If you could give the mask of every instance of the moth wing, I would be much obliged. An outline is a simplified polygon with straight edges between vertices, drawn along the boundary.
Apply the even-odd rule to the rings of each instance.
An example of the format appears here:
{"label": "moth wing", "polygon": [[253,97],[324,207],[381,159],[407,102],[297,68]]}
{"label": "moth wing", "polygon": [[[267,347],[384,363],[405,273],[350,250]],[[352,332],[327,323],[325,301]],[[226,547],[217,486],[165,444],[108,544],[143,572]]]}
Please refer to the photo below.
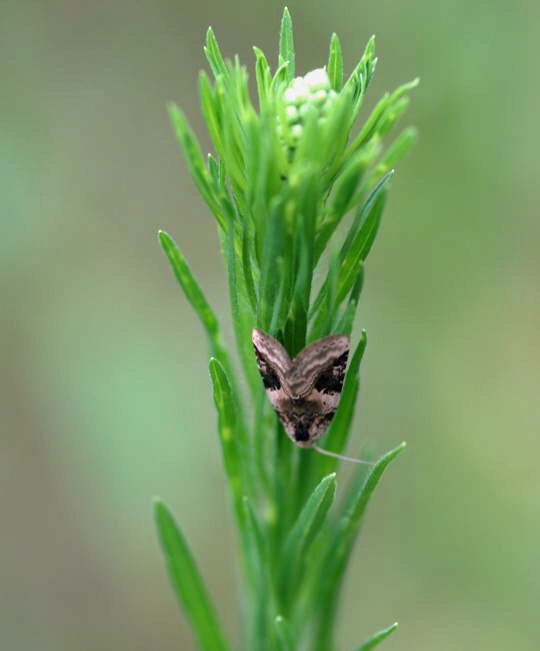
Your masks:
{"label": "moth wing", "polygon": [[273,405],[277,407],[280,399],[284,396],[283,385],[284,378],[289,370],[291,363],[290,357],[284,347],[275,338],[261,330],[254,328],[252,334],[252,339],[259,371],[269,398]]}
{"label": "moth wing", "polygon": [[305,397],[313,391],[329,396],[334,396],[330,402],[337,408],[346,370],[350,345],[349,338],[345,335],[337,334],[326,337],[311,344],[298,354],[292,362],[291,369],[287,375],[286,382],[291,395]]}

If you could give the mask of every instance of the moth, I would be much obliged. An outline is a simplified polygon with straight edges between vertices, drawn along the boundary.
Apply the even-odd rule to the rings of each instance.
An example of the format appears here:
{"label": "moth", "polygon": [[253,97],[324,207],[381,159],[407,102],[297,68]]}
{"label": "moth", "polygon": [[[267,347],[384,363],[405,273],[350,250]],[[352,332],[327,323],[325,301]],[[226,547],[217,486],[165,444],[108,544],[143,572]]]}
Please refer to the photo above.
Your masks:
{"label": "moth", "polygon": [[298,447],[305,448],[312,448],[321,453],[360,463],[368,463],[361,460],[345,457],[316,446],[316,441],[325,433],[335,414],[339,404],[347,367],[350,345],[348,335],[336,334],[325,337],[307,346],[292,360],[283,345],[269,334],[255,328],[251,334],[258,366],[267,395],[284,427],[287,434]]}

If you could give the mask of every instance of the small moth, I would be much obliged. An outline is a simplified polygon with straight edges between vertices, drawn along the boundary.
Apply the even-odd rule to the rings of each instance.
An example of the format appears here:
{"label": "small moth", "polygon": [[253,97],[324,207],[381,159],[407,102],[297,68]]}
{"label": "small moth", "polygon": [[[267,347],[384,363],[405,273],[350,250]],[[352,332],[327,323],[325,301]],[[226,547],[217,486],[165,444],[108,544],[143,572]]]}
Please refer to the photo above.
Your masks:
{"label": "small moth", "polygon": [[322,453],[348,460],[363,463],[367,462],[338,455],[318,447],[315,443],[326,431],[338,408],[345,377],[350,346],[348,336],[341,334],[334,334],[321,339],[305,348],[292,360],[282,344],[273,337],[259,329],[253,329],[252,338],[259,370],[269,399],[282,423],[287,434],[298,447],[305,448],[313,448]]}

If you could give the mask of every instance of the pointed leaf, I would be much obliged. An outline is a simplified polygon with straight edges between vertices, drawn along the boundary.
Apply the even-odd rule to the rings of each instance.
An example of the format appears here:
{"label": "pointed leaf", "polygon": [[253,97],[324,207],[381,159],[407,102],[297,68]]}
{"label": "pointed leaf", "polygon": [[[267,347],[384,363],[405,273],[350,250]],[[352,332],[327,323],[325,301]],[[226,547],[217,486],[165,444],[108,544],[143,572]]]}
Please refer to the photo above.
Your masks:
{"label": "pointed leaf", "polygon": [[332,331],[345,334],[350,337],[358,305],[359,297],[363,285],[364,273],[364,269],[363,265],[360,265],[357,279],[349,295],[349,301],[341,316],[332,327]]}
{"label": "pointed leaf", "polygon": [[327,70],[331,85],[333,89],[339,92],[343,82],[343,59],[341,46],[339,38],[336,33],[333,33],[331,38]]}
{"label": "pointed leaf", "polygon": [[183,113],[176,105],[172,104],[169,107],[169,113],[175,132],[191,174],[199,191],[211,210],[222,229],[226,227],[226,219],[224,213],[224,208],[220,204],[219,198],[215,194],[212,187],[211,177],[205,165],[197,139],[194,133],[189,126]]}
{"label": "pointed leaf", "polygon": [[190,267],[174,241],[165,231],[159,231],[158,235],[161,244],[177,280],[183,290],[186,297],[199,317],[207,333],[211,354],[217,358],[229,374],[231,373],[231,366],[228,353],[221,343],[221,335],[217,317],[208,303],[202,290],[192,274]]}
{"label": "pointed leaf", "polygon": [[417,129],[410,127],[404,130],[394,141],[388,148],[378,163],[375,172],[377,175],[386,174],[389,170],[395,166],[397,162],[405,156],[408,151],[415,143],[417,139]]}
{"label": "pointed leaf", "polygon": [[213,393],[214,401],[218,415],[218,428],[222,449],[225,468],[228,476],[236,506],[241,522],[243,518],[241,462],[238,446],[240,441],[237,429],[236,407],[227,374],[217,359],[211,358],[209,364],[209,368],[213,386]]}
{"label": "pointed leaf", "polygon": [[279,614],[274,621],[279,647],[279,651],[295,651],[296,648],[290,627],[286,619]]}
{"label": "pointed leaf", "polygon": [[247,229],[245,229],[242,240],[242,263],[244,279],[248,297],[253,314],[256,314],[257,310],[257,297],[253,277],[253,268],[251,260],[249,238]]}
{"label": "pointed leaf", "polygon": [[405,94],[416,87],[420,80],[417,78],[405,84],[396,89],[392,94],[386,93],[378,103],[358,134],[349,147],[349,152],[355,151],[361,147],[371,139],[381,128],[392,109]]}
{"label": "pointed leaf", "polygon": [[337,600],[344,575],[359,528],[368,503],[384,471],[390,462],[405,448],[406,444],[402,443],[380,458],[370,470],[365,480],[356,481],[353,486],[345,505],[344,512],[338,523],[335,533],[328,543],[327,551],[321,563],[319,574],[320,585],[319,596],[320,602],[325,605],[320,611],[317,627],[316,645],[314,651],[322,651],[327,649],[330,645],[337,607]]}
{"label": "pointed leaf", "polygon": [[272,211],[267,228],[263,248],[262,267],[261,272],[257,321],[258,325],[267,332],[271,322],[275,300],[279,290],[280,283],[280,279],[276,273],[276,261],[283,256],[285,245],[284,221],[282,211],[282,206],[278,206]]}
{"label": "pointed leaf", "polygon": [[[336,316],[339,305],[336,302],[340,268],[339,252],[335,241],[331,254],[327,276],[325,282],[321,288],[322,296],[322,300],[320,307],[310,331],[309,341],[315,341],[331,333],[332,324]],[[343,333],[341,329],[334,332]]]}
{"label": "pointed leaf", "polygon": [[288,9],[286,6],[283,12],[281,24],[279,46],[280,63],[283,62],[288,62],[287,68],[288,74],[288,79],[292,80],[295,74],[295,51],[294,46],[292,20]]}
{"label": "pointed leaf", "polygon": [[357,87],[355,94],[359,100],[365,92],[373,76],[375,68],[376,60],[374,56],[375,52],[375,36],[372,36],[367,43],[363,54],[360,60],[346,82],[345,88]]}
{"label": "pointed leaf", "polygon": [[204,48],[205,53],[213,73],[216,78],[220,75],[227,76],[228,74],[228,70],[225,62],[221,54],[221,52],[212,28],[210,26],[207,31],[206,45]]}
{"label": "pointed leaf", "polygon": [[319,532],[334,498],[336,486],[336,474],[332,473],[322,479],[308,499],[285,541],[282,560],[282,572],[281,583],[282,597],[287,604],[288,596],[294,594],[294,588],[300,580],[302,563],[312,541]]}
{"label": "pointed leaf", "polygon": [[362,266],[370,251],[377,234],[386,199],[386,193],[383,189],[383,185],[391,175],[390,171],[388,176],[380,183],[359,212],[356,222],[352,225],[342,249],[342,263],[339,280],[337,301],[340,305],[356,282],[359,273],[362,273]]}
{"label": "pointed leaf", "polygon": [[204,651],[226,651],[228,647],[222,632],[212,603],[192,555],[187,544],[170,511],[161,501],[156,499],[154,513],[159,539],[165,558],[170,579],[177,597],[182,605],[197,638],[199,647]]}
{"label": "pointed leaf", "polygon": [[[354,220],[348,232],[342,248],[342,261],[346,258],[354,244],[358,245],[361,244],[363,248],[369,239],[368,234],[372,232],[374,225],[373,223],[374,219],[373,211],[375,203],[393,176],[395,171],[391,170],[379,180],[364,203],[358,210]],[[364,254],[364,261],[369,252],[369,248]],[[363,233],[361,237],[358,233]],[[373,239],[369,245],[371,246]]]}
{"label": "pointed leaf", "polygon": [[180,286],[181,286],[187,299],[195,310],[207,332],[212,348],[214,348],[219,339],[219,328],[217,318],[207,301],[202,290],[193,276],[188,264],[178,247],[170,235],[163,231],[159,231],[158,236],[161,244]]}
{"label": "pointed leaf", "polygon": [[340,551],[342,550],[345,556],[349,553],[357,533],[360,522],[371,497],[384,471],[391,461],[401,452],[405,449],[407,443],[403,442],[381,457],[371,468],[364,482],[358,483],[354,485],[348,500],[346,509],[341,519],[338,533],[336,537],[339,544]]}
{"label": "pointed leaf", "polygon": [[374,648],[397,629],[398,625],[399,624],[395,623],[393,625],[376,633],[359,647],[355,651],[369,651]]}
{"label": "pointed leaf", "polygon": [[[235,227],[230,219],[227,233],[220,232],[222,251],[226,258],[230,305],[237,347],[240,354],[242,365],[248,379],[251,390],[258,396],[260,389],[260,377],[254,360],[251,342],[251,331],[254,324],[254,316],[251,310],[243,269],[243,264],[241,252],[241,243],[236,235]],[[231,376],[231,369],[226,369],[230,378]],[[236,390],[235,392],[236,397],[240,395]]]}
{"label": "pointed leaf", "polygon": [[318,261],[325,249],[331,237],[345,214],[354,207],[353,200],[357,196],[358,187],[373,158],[373,152],[364,149],[351,158],[336,180],[327,216],[318,230],[315,248],[315,259]]}
{"label": "pointed leaf", "polygon": [[253,48],[256,58],[256,77],[260,108],[264,105],[267,99],[271,81],[271,77],[269,65],[266,57],[263,51],[256,47]]}
{"label": "pointed leaf", "polygon": [[248,498],[244,496],[243,501],[245,520],[245,530],[244,534],[248,552],[247,557],[250,565],[249,572],[253,596],[250,600],[250,630],[251,642],[249,648],[256,650],[263,648],[262,642],[269,639],[269,627],[271,631],[271,613],[273,606],[273,589],[268,577],[269,573],[269,568],[266,549],[266,541],[261,530],[260,524]]}
{"label": "pointed leaf", "polygon": [[199,73],[199,89],[201,110],[204,116],[209,133],[215,148],[220,157],[223,155],[223,148],[221,132],[220,108],[217,99],[217,95],[214,90],[208,76],[204,70]]}

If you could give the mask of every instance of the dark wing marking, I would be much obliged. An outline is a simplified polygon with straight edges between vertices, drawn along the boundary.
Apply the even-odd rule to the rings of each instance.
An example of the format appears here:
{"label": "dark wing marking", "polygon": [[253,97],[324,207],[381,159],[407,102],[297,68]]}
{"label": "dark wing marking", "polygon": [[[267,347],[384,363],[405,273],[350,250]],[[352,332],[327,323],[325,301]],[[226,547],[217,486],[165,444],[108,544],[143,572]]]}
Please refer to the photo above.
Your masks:
{"label": "dark wing marking", "polygon": [[290,359],[284,347],[274,338],[260,330],[254,329],[252,333],[252,338],[258,367],[266,390],[269,398],[273,405],[277,407],[280,401],[285,395],[283,388],[283,379],[287,372],[290,366]]}
{"label": "dark wing marking", "polygon": [[348,358],[348,350],[333,361],[332,365],[322,372],[320,373],[315,382],[314,388],[322,393],[332,394],[333,393],[341,393],[345,376]]}
{"label": "dark wing marking", "polygon": [[342,386],[349,348],[349,338],[345,335],[330,335],[308,346],[292,361],[290,370],[285,379],[285,384],[291,396],[306,396],[311,392],[319,378],[324,377],[321,382],[333,387],[336,393],[340,376]]}
{"label": "dark wing marking", "polygon": [[277,390],[281,388],[281,383],[278,376],[272,366],[268,362],[266,358],[255,348],[255,353],[258,366],[263,382],[265,389]]}

